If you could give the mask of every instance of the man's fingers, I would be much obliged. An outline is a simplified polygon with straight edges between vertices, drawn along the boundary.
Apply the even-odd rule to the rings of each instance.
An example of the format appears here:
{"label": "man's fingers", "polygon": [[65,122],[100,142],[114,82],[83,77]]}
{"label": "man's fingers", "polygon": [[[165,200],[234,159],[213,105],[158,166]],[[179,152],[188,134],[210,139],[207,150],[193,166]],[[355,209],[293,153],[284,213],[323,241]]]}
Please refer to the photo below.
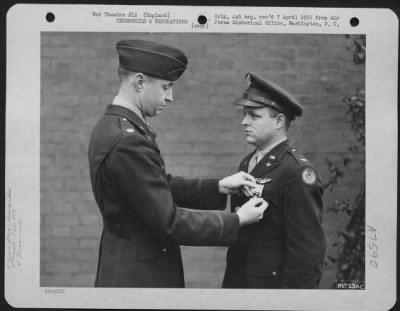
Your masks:
{"label": "man's fingers", "polygon": [[262,201],[258,207],[259,208],[262,210],[263,213],[268,207],[268,202],[264,201],[263,202]]}
{"label": "man's fingers", "polygon": [[254,206],[262,210],[263,211],[265,211],[268,206],[268,202],[266,201],[262,198],[252,198]]}
{"label": "man's fingers", "polygon": [[241,180],[242,186],[246,187],[246,186],[250,188],[254,188],[256,187],[256,183],[251,181],[246,180],[242,180],[242,182]]}
{"label": "man's fingers", "polygon": [[251,175],[245,172],[241,171],[240,173],[245,181],[246,180],[247,180],[253,183],[257,183],[256,182],[255,178]]}
{"label": "man's fingers", "polygon": [[260,207],[265,200],[263,198],[259,197],[255,197],[251,199],[254,206],[256,207]]}
{"label": "man's fingers", "polygon": [[244,186],[242,189],[242,192],[248,197],[250,197],[254,195],[254,193],[252,189],[248,186]]}

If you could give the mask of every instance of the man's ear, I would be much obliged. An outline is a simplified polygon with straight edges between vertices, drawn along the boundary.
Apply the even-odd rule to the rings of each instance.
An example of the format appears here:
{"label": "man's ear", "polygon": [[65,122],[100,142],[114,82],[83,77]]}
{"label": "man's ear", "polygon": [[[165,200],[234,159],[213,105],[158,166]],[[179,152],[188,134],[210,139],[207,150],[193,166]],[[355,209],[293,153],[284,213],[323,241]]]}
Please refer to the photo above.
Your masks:
{"label": "man's ear", "polygon": [[282,113],[279,113],[276,117],[276,128],[279,129],[283,127],[285,127],[286,120],[286,116]]}
{"label": "man's ear", "polygon": [[137,74],[132,75],[130,81],[131,86],[138,92],[140,92],[143,90],[145,82],[145,78],[144,74],[140,73],[135,73]]}

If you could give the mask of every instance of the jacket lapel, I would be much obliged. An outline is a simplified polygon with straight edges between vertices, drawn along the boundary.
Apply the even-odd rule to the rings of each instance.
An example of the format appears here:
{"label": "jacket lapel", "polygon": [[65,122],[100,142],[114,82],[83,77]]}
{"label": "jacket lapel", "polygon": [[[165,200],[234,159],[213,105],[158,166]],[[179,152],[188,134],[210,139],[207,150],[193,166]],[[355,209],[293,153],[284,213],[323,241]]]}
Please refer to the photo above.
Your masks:
{"label": "jacket lapel", "polygon": [[244,158],[240,164],[239,169],[239,171],[243,171],[247,173],[248,172],[248,168],[249,166],[250,160],[256,151],[256,148],[255,150]]}
{"label": "jacket lapel", "polygon": [[282,157],[289,148],[290,148],[287,140],[286,140],[275,147],[263,157],[250,173],[252,175],[256,178],[262,177],[263,176],[270,171],[274,169],[280,165],[280,161]]}

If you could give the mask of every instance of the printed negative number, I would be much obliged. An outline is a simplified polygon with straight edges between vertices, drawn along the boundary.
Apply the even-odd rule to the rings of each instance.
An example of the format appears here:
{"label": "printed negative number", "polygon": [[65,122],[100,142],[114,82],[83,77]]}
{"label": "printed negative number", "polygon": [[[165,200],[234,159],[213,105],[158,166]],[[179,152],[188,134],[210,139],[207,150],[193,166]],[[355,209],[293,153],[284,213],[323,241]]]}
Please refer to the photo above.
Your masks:
{"label": "printed negative number", "polygon": [[363,282],[353,282],[349,281],[351,282],[338,282],[337,284],[337,288],[340,289],[365,289],[364,284]]}
{"label": "printed negative number", "polygon": [[377,268],[378,266],[378,258],[379,256],[378,251],[377,236],[377,232],[375,228],[369,225],[367,225],[368,239],[369,239],[368,243],[370,260],[369,261],[371,266]]}

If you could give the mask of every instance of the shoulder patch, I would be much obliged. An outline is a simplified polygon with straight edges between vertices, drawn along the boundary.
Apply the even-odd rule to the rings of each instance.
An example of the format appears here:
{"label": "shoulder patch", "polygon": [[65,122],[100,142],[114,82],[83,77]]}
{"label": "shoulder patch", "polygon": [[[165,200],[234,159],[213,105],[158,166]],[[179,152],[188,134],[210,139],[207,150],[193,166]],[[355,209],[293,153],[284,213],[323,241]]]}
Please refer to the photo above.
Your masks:
{"label": "shoulder patch", "polygon": [[312,185],[316,183],[317,179],[317,176],[315,170],[309,167],[306,167],[302,172],[302,179],[304,183],[308,185]]}

